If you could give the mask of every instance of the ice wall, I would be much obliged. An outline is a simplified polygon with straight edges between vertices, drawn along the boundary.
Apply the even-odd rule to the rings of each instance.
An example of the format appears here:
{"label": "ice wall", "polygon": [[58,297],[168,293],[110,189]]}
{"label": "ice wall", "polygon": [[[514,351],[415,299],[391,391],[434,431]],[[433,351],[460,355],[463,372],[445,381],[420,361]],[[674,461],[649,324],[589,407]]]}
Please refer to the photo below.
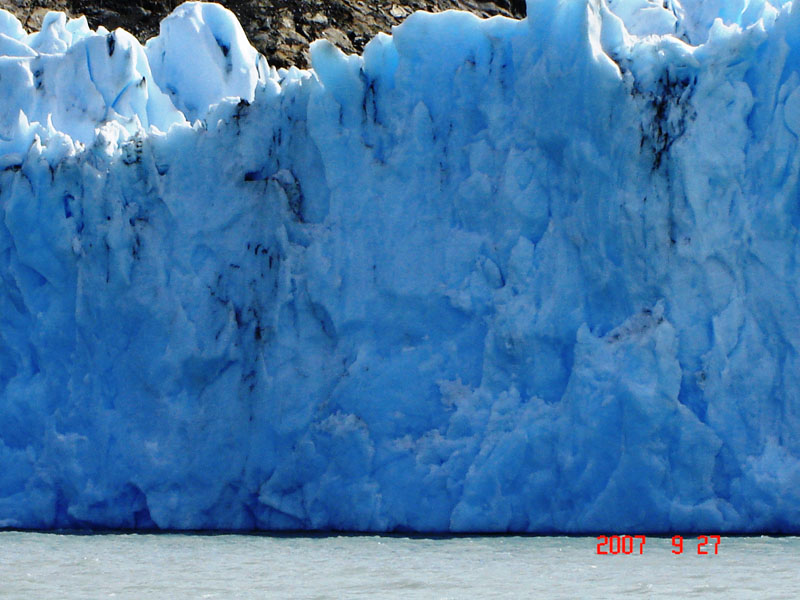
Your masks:
{"label": "ice wall", "polygon": [[390,35],[378,35],[360,56],[345,56],[325,41],[312,45],[313,71],[273,70],[252,50],[232,15],[217,5],[184,4],[144,47],[124,31],[90,31],[84,22],[51,12],[40,33],[27,34],[9,13],[0,13],[0,526],[555,532],[752,531],[800,532],[800,153],[800,6],[778,1],[531,0],[527,20],[478,19],[466,13],[414,14]]}

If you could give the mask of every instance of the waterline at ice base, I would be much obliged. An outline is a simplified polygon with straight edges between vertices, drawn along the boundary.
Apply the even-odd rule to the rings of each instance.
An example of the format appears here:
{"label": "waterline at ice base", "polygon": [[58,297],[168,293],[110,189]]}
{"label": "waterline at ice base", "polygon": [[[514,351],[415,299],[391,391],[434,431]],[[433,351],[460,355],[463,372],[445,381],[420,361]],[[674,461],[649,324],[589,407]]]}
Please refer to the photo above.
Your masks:
{"label": "waterline at ice base", "polygon": [[479,19],[467,13],[413,14],[390,35],[378,34],[360,56],[347,56],[323,40],[311,45],[313,70],[275,70],[251,47],[234,15],[216,4],[180,5],[145,46],[124,31],[91,31],[84,20],[50,12],[40,32],[28,34],[11,14],[0,10],[0,528],[311,530],[438,532],[800,532],[800,4],[789,1],[529,0],[527,19]]}

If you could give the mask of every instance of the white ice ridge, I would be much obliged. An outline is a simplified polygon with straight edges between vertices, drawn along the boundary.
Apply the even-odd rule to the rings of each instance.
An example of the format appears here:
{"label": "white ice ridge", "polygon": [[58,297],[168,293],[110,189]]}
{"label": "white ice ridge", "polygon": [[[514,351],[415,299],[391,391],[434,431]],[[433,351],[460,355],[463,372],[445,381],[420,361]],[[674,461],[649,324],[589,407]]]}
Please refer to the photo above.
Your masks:
{"label": "white ice ridge", "polygon": [[526,20],[479,19],[467,13],[413,14],[390,35],[379,34],[359,56],[346,56],[325,41],[312,45],[313,71],[274,70],[251,48],[233,15],[215,4],[181,5],[144,47],[124,31],[89,31],[84,20],[49,14],[40,33],[28,34],[8,12],[0,16],[0,527],[591,532],[715,531],[800,532],[800,6],[761,0],[530,0]]}

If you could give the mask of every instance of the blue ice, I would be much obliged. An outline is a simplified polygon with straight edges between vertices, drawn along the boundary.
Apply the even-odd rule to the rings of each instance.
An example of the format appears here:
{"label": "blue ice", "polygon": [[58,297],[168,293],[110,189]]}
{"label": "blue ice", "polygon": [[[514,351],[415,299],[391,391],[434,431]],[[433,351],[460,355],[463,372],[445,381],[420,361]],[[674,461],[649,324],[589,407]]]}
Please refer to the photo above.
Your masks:
{"label": "blue ice", "polygon": [[463,12],[417,13],[354,56],[319,40],[311,46],[313,70],[275,69],[251,47],[234,15],[217,5],[190,2],[178,7],[144,46],[125,31],[90,30],[85,20],[50,12],[40,32],[28,34],[11,14],[0,10],[0,527],[549,532],[800,531],[800,6],[790,1],[529,0],[526,20],[482,19]]}

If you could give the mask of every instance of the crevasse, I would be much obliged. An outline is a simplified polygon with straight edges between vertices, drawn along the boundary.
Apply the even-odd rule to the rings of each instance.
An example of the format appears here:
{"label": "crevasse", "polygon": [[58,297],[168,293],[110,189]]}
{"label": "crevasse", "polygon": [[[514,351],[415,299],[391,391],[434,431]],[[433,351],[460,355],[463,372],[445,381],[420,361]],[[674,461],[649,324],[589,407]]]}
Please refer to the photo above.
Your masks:
{"label": "crevasse", "polygon": [[144,47],[124,31],[89,30],[85,21],[50,12],[39,33],[27,34],[11,15],[0,10],[0,527],[575,532],[800,532],[800,188],[800,6],[780,1],[530,0],[526,20],[479,19],[465,13],[414,14],[392,32],[372,39],[362,56],[346,56],[323,40],[312,45],[313,71],[275,70],[250,46],[232,14],[215,4],[186,3],[177,9]]}

